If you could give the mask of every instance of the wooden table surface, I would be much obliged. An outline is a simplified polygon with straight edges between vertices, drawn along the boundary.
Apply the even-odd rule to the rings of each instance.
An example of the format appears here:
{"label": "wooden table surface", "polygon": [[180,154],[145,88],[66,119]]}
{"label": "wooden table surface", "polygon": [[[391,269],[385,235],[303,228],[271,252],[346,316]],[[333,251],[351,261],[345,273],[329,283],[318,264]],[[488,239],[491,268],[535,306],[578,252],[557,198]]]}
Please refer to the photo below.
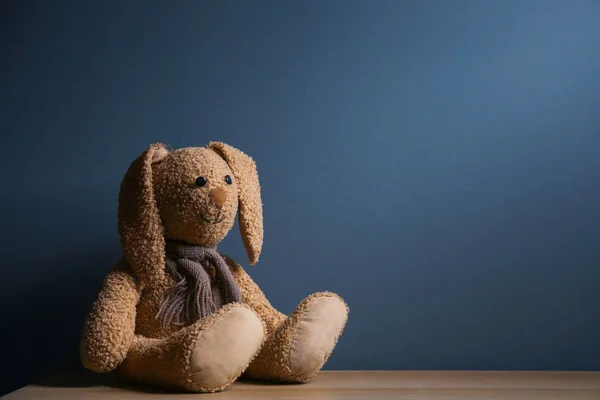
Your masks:
{"label": "wooden table surface", "polygon": [[236,382],[224,392],[209,395],[187,394],[176,394],[123,384],[117,382],[100,384],[89,382],[47,383],[43,385],[31,385],[4,396],[5,400],[92,399],[165,399],[199,397],[214,399],[347,399],[472,399],[483,400],[487,399],[544,400],[564,399],[577,400],[600,400],[600,372],[507,372],[415,371],[323,371],[311,383],[296,385],[270,385],[247,382]]}

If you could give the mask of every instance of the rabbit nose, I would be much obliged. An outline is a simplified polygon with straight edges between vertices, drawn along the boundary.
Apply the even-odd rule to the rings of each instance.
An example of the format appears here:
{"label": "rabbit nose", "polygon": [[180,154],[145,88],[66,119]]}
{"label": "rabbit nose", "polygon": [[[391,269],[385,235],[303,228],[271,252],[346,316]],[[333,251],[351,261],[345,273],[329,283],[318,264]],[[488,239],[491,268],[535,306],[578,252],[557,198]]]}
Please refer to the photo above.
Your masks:
{"label": "rabbit nose", "polygon": [[217,208],[221,209],[223,206],[227,198],[227,193],[224,189],[220,188],[213,188],[215,189],[211,189],[209,193],[209,197],[211,201]]}

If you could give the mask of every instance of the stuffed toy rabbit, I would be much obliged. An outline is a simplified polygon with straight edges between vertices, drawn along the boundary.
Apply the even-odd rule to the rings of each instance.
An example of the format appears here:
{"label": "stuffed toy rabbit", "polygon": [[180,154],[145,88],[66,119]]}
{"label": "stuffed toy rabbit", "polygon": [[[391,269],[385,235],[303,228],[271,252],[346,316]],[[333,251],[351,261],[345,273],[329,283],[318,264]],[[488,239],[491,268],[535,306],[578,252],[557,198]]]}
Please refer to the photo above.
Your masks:
{"label": "stuffed toy rabbit", "polygon": [[215,392],[223,390],[241,375],[251,379],[281,382],[306,382],[318,373],[332,352],[346,324],[348,309],[341,297],[329,292],[315,293],[305,298],[288,317],[273,307],[258,286],[235,261],[217,252],[216,247],[231,229],[239,206],[239,228],[251,266],[258,261],[263,241],[262,203],[256,166],[252,158],[234,147],[216,141],[201,148],[186,148],[170,151],[162,144],[153,144],[132,162],[122,181],[119,194],[118,221],[123,257],[108,274],[87,318],[81,342],[81,357],[84,367],[97,372],[106,372],[118,369],[127,379],[142,383],[193,392]]}

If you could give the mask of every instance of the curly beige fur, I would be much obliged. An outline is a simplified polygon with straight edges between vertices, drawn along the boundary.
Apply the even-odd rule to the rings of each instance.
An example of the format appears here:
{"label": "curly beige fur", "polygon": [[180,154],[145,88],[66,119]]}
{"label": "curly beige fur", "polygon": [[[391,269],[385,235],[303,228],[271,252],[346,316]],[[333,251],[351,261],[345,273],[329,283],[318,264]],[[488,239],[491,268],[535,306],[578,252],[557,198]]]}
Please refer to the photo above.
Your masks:
{"label": "curly beige fur", "polygon": [[[250,264],[256,263],[261,252],[263,237],[262,205],[256,164],[249,156],[231,146],[218,142],[211,142],[207,147],[168,151],[163,144],[153,144],[132,162],[122,182],[119,194],[119,230],[124,256],[108,275],[87,319],[81,343],[81,360],[86,368],[100,373],[117,369],[129,379],[144,383],[194,392],[211,392],[223,390],[242,374],[255,379],[294,382],[303,382],[313,378],[327,360],[346,324],[348,309],[342,299],[330,292],[312,294],[302,301],[289,318],[274,308],[257,285],[238,263],[224,256],[242,293],[243,302],[226,305],[217,312],[186,327],[164,326],[155,318],[165,292],[176,282],[165,268],[165,239],[180,240],[200,246],[216,246],[230,231],[239,208],[240,231]],[[195,182],[202,175],[208,183],[200,188]]]}

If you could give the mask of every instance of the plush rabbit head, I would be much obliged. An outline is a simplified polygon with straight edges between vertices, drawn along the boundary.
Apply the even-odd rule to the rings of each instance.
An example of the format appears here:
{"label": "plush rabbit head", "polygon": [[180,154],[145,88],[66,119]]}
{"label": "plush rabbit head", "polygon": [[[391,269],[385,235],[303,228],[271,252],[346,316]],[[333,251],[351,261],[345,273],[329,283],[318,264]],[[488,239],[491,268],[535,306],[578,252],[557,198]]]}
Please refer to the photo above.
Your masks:
{"label": "plush rabbit head", "polygon": [[142,281],[149,285],[161,283],[165,276],[165,239],[177,240],[200,246],[216,246],[231,230],[239,206],[239,225],[244,245],[251,265],[258,261],[263,241],[262,205],[260,195],[260,187],[255,163],[250,157],[239,150],[221,142],[212,142],[203,148],[185,148],[169,152],[163,144],[153,144],[131,164],[122,182],[119,194],[119,231],[125,258]]}

